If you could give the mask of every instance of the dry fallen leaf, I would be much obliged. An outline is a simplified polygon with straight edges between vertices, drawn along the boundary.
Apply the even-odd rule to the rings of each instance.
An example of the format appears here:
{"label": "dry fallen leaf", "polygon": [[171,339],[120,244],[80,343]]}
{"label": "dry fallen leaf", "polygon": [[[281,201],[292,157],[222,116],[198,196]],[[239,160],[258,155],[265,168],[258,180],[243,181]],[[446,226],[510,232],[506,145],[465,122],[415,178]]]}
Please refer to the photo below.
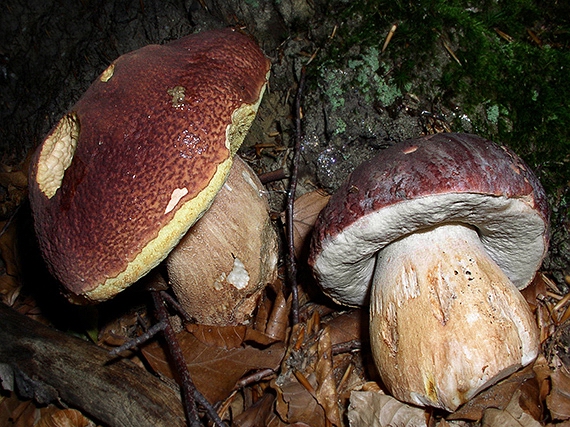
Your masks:
{"label": "dry fallen leaf", "polygon": [[505,409],[512,399],[512,396],[516,393],[523,399],[523,403],[528,410],[538,418],[541,414],[539,395],[539,386],[531,365],[524,369],[515,373],[509,377],[477,395],[472,399],[446,418],[449,420],[460,420],[458,419],[477,421],[481,419],[488,408],[495,408],[501,410]]}
{"label": "dry fallen leaf", "polygon": [[284,375],[270,383],[277,393],[276,410],[282,420],[287,423],[304,422],[313,427],[325,427],[325,415],[322,407],[318,403],[307,387],[309,386],[312,392],[317,385],[314,374],[307,377],[303,377],[303,383],[299,382],[294,375]]}
{"label": "dry fallen leaf", "polygon": [[260,399],[243,412],[234,418],[232,425],[236,427],[251,427],[267,425],[267,420],[273,411],[273,405],[275,400],[275,396],[268,394],[264,394]]}
{"label": "dry fallen leaf", "polygon": [[350,404],[348,410],[348,417],[351,427],[390,427],[394,426],[403,427],[428,427],[427,421],[429,417],[425,410],[405,404],[388,395],[380,391],[352,391],[350,399]]}
{"label": "dry fallen leaf", "polygon": [[281,372],[278,378],[272,381],[271,385],[277,394],[276,409],[281,418],[288,423],[303,422],[315,427],[329,425],[342,426],[337,388],[337,379],[333,365],[332,347],[329,327],[321,325],[319,312],[315,310],[310,318],[305,322],[299,323],[292,328],[289,347],[281,367]]}
{"label": "dry fallen leaf", "polygon": [[482,427],[540,427],[541,424],[522,408],[520,404],[521,390],[516,390],[508,404],[504,409],[488,408],[490,409],[485,410],[482,421]]}
{"label": "dry fallen leaf", "polygon": [[2,263],[0,266],[0,296],[2,302],[9,306],[13,305],[20,292],[21,287],[19,266],[17,259],[17,238],[16,231],[17,229],[15,220],[6,222],[0,222],[0,256]]}
{"label": "dry fallen leaf", "polygon": [[324,408],[326,416],[333,425],[340,426],[341,422],[339,407],[339,399],[337,391],[335,375],[333,369],[333,364],[332,347],[329,329],[327,325],[321,332],[318,340],[317,349],[318,358],[315,370],[318,385],[315,391],[317,401]]}
{"label": "dry fallen leaf", "polygon": [[[198,390],[211,402],[215,402],[225,399],[235,387],[237,381],[249,371],[268,368],[277,370],[285,352],[285,346],[281,341],[261,349],[248,345],[239,346],[231,348],[218,347],[214,345],[207,345],[191,333],[183,330],[177,336],[191,376]],[[173,375],[163,348],[157,341],[142,348],[142,352],[152,368],[171,379]]]}
{"label": "dry fallen leaf", "polygon": [[552,390],[546,399],[547,406],[553,419],[558,420],[570,420],[570,375],[566,367],[562,366],[551,373]]}
{"label": "dry fallen leaf", "polygon": [[95,424],[84,416],[78,411],[74,409],[60,409],[52,405],[49,407],[41,410],[41,417],[34,427],[95,427]]}
{"label": "dry fallen leaf", "polygon": [[298,259],[304,259],[304,252],[308,249],[309,237],[319,213],[328,202],[330,196],[320,190],[316,190],[304,194],[295,200],[294,207],[293,222],[294,240],[295,254]]}

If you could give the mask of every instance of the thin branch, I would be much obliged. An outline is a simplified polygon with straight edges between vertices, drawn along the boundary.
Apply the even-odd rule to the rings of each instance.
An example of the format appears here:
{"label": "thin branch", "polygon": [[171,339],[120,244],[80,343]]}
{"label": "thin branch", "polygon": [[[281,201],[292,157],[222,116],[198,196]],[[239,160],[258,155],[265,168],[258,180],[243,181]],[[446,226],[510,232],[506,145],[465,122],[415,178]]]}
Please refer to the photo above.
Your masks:
{"label": "thin branch", "polygon": [[278,181],[287,178],[287,176],[284,169],[282,168],[269,172],[267,172],[258,176],[258,177],[263,185],[269,184],[267,183]]}
{"label": "thin branch", "polygon": [[129,341],[124,344],[109,351],[109,356],[116,356],[123,352],[127,350],[131,350],[148,341],[154,337],[158,333],[162,331],[166,328],[166,322],[159,322],[149,328],[146,332],[139,336]]}
{"label": "thin branch", "polygon": [[331,350],[333,355],[336,355],[351,352],[355,350],[361,350],[362,348],[362,344],[360,340],[354,339],[356,340],[352,340],[345,342],[332,345],[332,349]]}
{"label": "thin branch", "polygon": [[287,258],[288,275],[291,284],[292,298],[292,305],[291,309],[292,317],[292,323],[296,325],[299,321],[299,305],[297,276],[297,270],[294,247],[293,219],[294,203],[298,177],[298,166],[300,157],[302,133],[301,124],[302,115],[301,104],[301,99],[305,81],[305,67],[302,68],[295,101],[295,143],[290,182],[290,188],[288,193],[287,206],[286,210],[288,251]]}
{"label": "thin branch", "polygon": [[196,404],[194,396],[196,390],[187,368],[184,357],[174,331],[170,323],[167,311],[163,300],[159,291],[151,291],[151,293],[157,317],[160,323],[165,323],[166,325],[163,330],[164,336],[167,342],[167,346],[174,365],[174,369],[179,377],[183,403],[190,427],[199,427],[201,424],[198,416]]}
{"label": "thin branch", "polygon": [[[167,323],[163,331],[170,355],[174,364],[174,370],[178,374],[182,393],[182,398],[183,402],[190,426],[195,427],[201,426],[197,412],[196,401],[203,407],[215,427],[228,427],[221,419],[214,408],[208,401],[196,388],[190,376],[181,348],[177,339],[176,334],[170,323],[165,304],[166,302],[163,298],[164,293],[160,291],[151,291],[152,296],[158,319],[160,323]],[[156,280],[160,281],[164,281],[163,277],[158,274]]]}
{"label": "thin branch", "polygon": [[171,308],[175,310],[178,315],[182,317],[184,321],[192,324],[193,320],[188,314],[178,301],[167,292],[162,290],[160,293],[163,299]]}
{"label": "thin branch", "polygon": [[275,371],[270,368],[266,368],[259,371],[255,372],[240,379],[236,384],[235,389],[243,388],[255,383],[259,382],[267,377],[275,375]]}

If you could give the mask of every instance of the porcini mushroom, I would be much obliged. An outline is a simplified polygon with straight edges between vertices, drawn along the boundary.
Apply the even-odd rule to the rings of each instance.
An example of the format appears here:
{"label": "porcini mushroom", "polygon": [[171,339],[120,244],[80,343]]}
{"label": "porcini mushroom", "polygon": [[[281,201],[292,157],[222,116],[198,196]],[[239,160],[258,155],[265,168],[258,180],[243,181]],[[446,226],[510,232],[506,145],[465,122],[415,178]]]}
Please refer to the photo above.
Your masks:
{"label": "porcini mushroom", "polygon": [[384,383],[396,398],[418,405],[431,406],[453,411],[480,391],[534,360],[539,348],[537,328],[529,307],[518,290],[529,284],[546,254],[548,241],[548,209],[544,191],[535,175],[511,150],[479,137],[465,134],[437,134],[396,144],[356,168],[319,216],[313,236],[310,263],[323,290],[339,303],[353,305],[370,304],[370,333],[373,356]]}
{"label": "porcini mushroom", "polygon": [[[185,311],[200,324],[213,325],[229,325],[246,323],[255,308],[262,290],[276,279],[278,249],[277,236],[269,215],[269,206],[263,186],[254,172],[240,157],[236,156],[228,178],[206,214],[190,229],[166,259],[168,275],[173,289]],[[219,248],[214,251],[208,248]]]}
{"label": "porcini mushroom", "polygon": [[30,198],[40,249],[50,270],[75,300],[102,301],[111,298],[139,279],[163,260],[192,225],[203,215],[226,180],[235,155],[255,115],[266,86],[270,63],[257,45],[247,36],[230,29],[223,29],[194,34],[161,46],[151,45],[123,55],[109,66],[54,128],[36,152],[30,175]]}

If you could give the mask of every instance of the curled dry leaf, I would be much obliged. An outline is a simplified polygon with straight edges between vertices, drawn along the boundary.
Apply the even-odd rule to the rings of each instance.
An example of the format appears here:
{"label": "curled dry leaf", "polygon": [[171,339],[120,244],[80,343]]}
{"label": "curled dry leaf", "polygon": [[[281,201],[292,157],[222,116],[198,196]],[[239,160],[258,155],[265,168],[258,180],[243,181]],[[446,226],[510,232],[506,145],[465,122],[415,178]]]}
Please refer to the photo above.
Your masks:
{"label": "curled dry leaf", "polygon": [[353,309],[334,316],[327,323],[330,329],[330,334],[332,345],[338,345],[355,341],[362,342],[367,342],[368,338],[368,325],[366,319],[367,313],[360,309]]}
{"label": "curled dry leaf", "polygon": [[276,409],[283,420],[290,423],[299,422],[304,422],[314,426],[334,425],[340,427],[341,421],[337,388],[337,381],[333,367],[332,350],[329,327],[320,325],[318,311],[314,311],[313,315],[307,322],[294,325],[287,354],[282,364],[282,371],[279,377],[271,383],[277,394]]}
{"label": "curled dry leaf", "polygon": [[14,213],[26,197],[28,180],[27,182],[27,172],[29,165],[28,163],[30,155],[21,165],[14,167],[8,166],[4,164],[0,164],[0,185],[4,190],[0,198],[0,219],[6,219],[13,215]]}
{"label": "curled dry leaf", "polygon": [[305,259],[306,252],[309,241],[308,237],[311,233],[317,217],[320,212],[328,202],[330,196],[319,190],[315,190],[304,194],[295,200],[293,218],[294,244],[295,254],[298,259]]}
{"label": "curled dry leaf", "polygon": [[317,402],[312,392],[317,385],[314,374],[310,375],[306,380],[310,385],[310,392],[306,385],[296,380],[293,374],[279,376],[278,380],[274,380],[270,383],[277,393],[276,410],[282,420],[288,424],[298,422],[305,422],[313,427],[325,427],[325,417],[324,410]]}
{"label": "curled dry leaf", "polygon": [[350,399],[350,404],[348,410],[348,417],[351,427],[387,427],[391,426],[414,427],[427,427],[428,415],[424,409],[416,408],[401,402],[392,397],[385,394],[380,391],[352,391]]}
{"label": "curled dry leaf", "polygon": [[20,292],[21,284],[19,279],[20,273],[17,255],[16,221],[0,222],[0,257],[3,263],[0,267],[0,296],[2,302],[9,306],[13,305]]}
{"label": "curled dry leaf", "polygon": [[281,283],[271,287],[273,296],[269,297],[267,294],[268,289],[265,290],[260,301],[258,311],[253,322],[254,328],[248,325],[216,326],[193,324],[186,324],[185,329],[192,334],[205,345],[229,349],[237,348],[249,343],[259,346],[267,346],[279,341],[285,340],[288,326],[288,319],[290,307],[290,302],[285,299],[282,289]]}
{"label": "curled dry leaf", "polygon": [[570,374],[566,367],[562,366],[559,368],[554,370],[551,375],[552,389],[546,400],[547,405],[553,419],[558,420],[570,420]]}
{"label": "curled dry leaf", "polygon": [[319,338],[317,348],[318,358],[315,370],[318,386],[315,391],[317,401],[324,408],[326,416],[333,425],[340,426],[341,424],[339,406],[339,401],[336,384],[336,381],[333,369],[333,363],[332,348],[329,327],[327,326],[322,331]]}
{"label": "curled dry leaf", "polygon": [[252,427],[266,425],[268,418],[273,411],[273,405],[276,398],[270,394],[264,394],[260,399],[239,415],[235,417],[232,424],[236,427]]}
{"label": "curled dry leaf", "polygon": [[521,403],[528,413],[537,418],[541,418],[542,412],[540,401],[539,385],[534,371],[531,365],[514,374],[479,394],[446,418],[449,420],[466,420],[479,421],[490,407],[501,411],[505,410],[512,400],[515,394],[520,397]]}
{"label": "curled dry leaf", "polygon": [[37,409],[31,400],[21,401],[14,392],[0,393],[0,426],[20,426],[25,427],[28,425],[33,425]]}
{"label": "curled dry leaf", "polygon": [[516,390],[505,409],[489,408],[485,410],[482,422],[482,427],[540,427],[541,424],[520,406],[521,390]]}

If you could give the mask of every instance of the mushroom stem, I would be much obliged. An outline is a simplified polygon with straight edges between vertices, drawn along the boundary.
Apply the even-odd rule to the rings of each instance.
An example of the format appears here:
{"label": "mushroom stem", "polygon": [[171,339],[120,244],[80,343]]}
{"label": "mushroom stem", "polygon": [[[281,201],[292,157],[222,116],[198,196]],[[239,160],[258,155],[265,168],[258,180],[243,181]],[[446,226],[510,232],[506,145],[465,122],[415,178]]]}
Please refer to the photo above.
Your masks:
{"label": "mushroom stem", "polygon": [[383,381],[395,397],[415,404],[433,406],[453,411],[480,391],[534,360],[538,352],[538,332],[532,313],[522,295],[485,251],[476,230],[462,224],[448,224],[408,235],[386,246],[378,255],[371,297],[370,322],[372,351]]}
{"label": "mushroom stem", "polygon": [[234,325],[248,322],[266,285],[274,281],[277,274],[278,247],[277,236],[269,215],[269,208],[263,187],[254,172],[242,159],[236,157],[226,182],[203,217],[193,226],[169,255],[166,262],[170,283],[181,305],[187,313],[199,323],[210,325]]}

